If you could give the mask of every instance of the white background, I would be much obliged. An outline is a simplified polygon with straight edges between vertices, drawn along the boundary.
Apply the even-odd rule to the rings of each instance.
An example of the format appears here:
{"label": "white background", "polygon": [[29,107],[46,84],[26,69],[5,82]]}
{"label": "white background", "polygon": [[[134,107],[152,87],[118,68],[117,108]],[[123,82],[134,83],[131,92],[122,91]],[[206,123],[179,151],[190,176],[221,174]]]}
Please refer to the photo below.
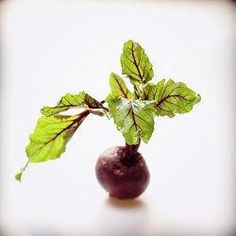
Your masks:
{"label": "white background", "polygon": [[[155,235],[159,233],[174,235],[192,234],[201,235],[225,234],[232,231],[234,226],[233,203],[233,170],[235,150],[233,146],[235,139],[233,132],[233,111],[235,107],[233,63],[234,5],[228,1],[153,1],[149,2],[141,1],[105,1],[101,2],[83,1],[6,1],[1,3],[2,50],[1,111],[1,207],[0,222],[3,235],[114,235]],[[62,95],[68,92],[75,93],[83,89],[100,101],[108,94],[108,77],[110,72],[121,73],[119,59],[123,42],[132,39],[141,43],[149,56],[155,70],[156,80],[165,77],[184,82],[203,96],[202,100],[191,113],[172,118],[156,118],[156,131],[148,145],[142,145],[140,149],[145,158],[151,173],[151,181],[147,190],[138,200],[121,202],[110,200],[96,180],[94,168],[99,153],[111,146],[124,144],[123,138],[111,121],[104,118],[90,116],[74,135],[61,159],[41,164],[32,164],[25,173],[21,184],[14,180],[14,174],[26,160],[24,149],[28,142],[28,136],[32,131],[40,114],[39,109],[45,105],[54,105]]]}

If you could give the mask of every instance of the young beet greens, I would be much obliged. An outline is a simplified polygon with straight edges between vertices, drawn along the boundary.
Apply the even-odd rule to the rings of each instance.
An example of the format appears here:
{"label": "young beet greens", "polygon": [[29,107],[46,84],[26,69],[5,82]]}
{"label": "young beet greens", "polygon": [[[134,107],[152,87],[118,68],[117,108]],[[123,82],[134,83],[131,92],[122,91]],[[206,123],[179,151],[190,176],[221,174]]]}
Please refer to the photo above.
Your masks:
{"label": "young beet greens", "polygon": [[[114,73],[110,75],[109,82],[111,93],[106,97],[105,101],[98,101],[83,91],[76,94],[67,94],[60,99],[56,106],[46,106],[41,109],[42,116],[38,120],[35,130],[29,137],[30,142],[26,148],[26,153],[28,158],[27,162],[15,176],[16,180],[21,181],[22,174],[30,163],[42,162],[59,158],[65,150],[66,145],[77,129],[89,115],[107,116],[112,118],[119,131],[123,134],[126,144],[125,146],[117,146],[104,151],[99,158],[96,167],[96,172],[97,178],[101,185],[113,196],[119,198],[133,198],[139,196],[147,187],[149,180],[149,173],[145,162],[142,156],[138,151],[141,140],[147,143],[151,138],[154,128],[154,116],[163,116],[174,117],[177,113],[180,114],[190,112],[195,104],[200,101],[200,96],[181,82],[175,82],[170,79],[164,79],[156,83],[150,82],[154,75],[152,66],[143,48],[136,42],[129,40],[124,44],[121,59],[122,74],[127,77],[135,89],[131,92],[127,87],[122,77]],[[76,115],[62,115],[61,112],[64,112],[72,108],[82,108],[85,110]],[[103,104],[108,103],[108,108]]]}

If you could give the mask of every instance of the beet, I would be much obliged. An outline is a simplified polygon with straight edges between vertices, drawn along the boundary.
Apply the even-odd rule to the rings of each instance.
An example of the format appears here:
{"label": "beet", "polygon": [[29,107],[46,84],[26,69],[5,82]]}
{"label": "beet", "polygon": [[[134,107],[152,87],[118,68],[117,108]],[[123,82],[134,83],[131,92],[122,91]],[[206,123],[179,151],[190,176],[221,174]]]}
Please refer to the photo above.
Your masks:
{"label": "beet", "polygon": [[[95,115],[108,118],[113,121],[118,131],[122,133],[126,146],[117,146],[106,150],[100,155],[96,165],[96,175],[99,182],[104,189],[112,196],[120,199],[135,198],[144,192],[149,182],[149,172],[144,159],[138,150],[141,141],[148,143],[153,133],[155,126],[155,116],[164,116],[173,117],[177,114],[187,113],[191,111],[194,105],[201,101],[201,96],[188,87],[185,83],[179,82],[175,82],[171,79],[166,80],[164,79],[156,83],[151,82],[154,75],[152,65],[145,51],[139,43],[132,40],[129,40],[124,43],[120,61],[122,72],[122,76],[114,73],[110,73],[109,80],[110,92],[105,96],[103,100],[97,100],[84,91],[74,94],[68,93],[60,98],[55,106],[45,106],[40,110],[42,114],[37,123],[33,132],[29,137],[29,143],[26,148],[27,160],[25,164],[15,176],[16,180],[21,181],[22,175],[30,163],[38,163],[59,158],[66,149],[66,145],[77,130],[88,116]],[[63,113],[75,108],[84,110],[73,115]],[[124,77],[128,78],[133,86],[131,91],[126,84]],[[101,139],[101,134],[97,134],[97,140]]]}
{"label": "beet", "polygon": [[125,146],[118,146],[110,148],[101,153],[98,159],[96,166],[96,175],[99,182],[104,189],[109,192],[110,196],[122,199],[135,198],[142,194],[145,190],[148,185],[149,181],[149,172],[147,167],[145,161],[142,156],[137,150],[139,145],[127,145]]}

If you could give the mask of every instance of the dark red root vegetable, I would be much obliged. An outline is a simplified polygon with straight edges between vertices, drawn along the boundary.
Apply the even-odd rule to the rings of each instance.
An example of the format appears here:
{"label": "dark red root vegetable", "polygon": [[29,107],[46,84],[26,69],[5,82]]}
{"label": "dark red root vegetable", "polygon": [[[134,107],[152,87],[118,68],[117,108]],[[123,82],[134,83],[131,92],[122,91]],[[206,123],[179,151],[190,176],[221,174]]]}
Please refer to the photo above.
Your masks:
{"label": "dark red root vegetable", "polygon": [[99,182],[104,189],[110,193],[110,196],[115,197],[120,199],[135,198],[142,194],[145,190],[149,182],[149,172],[147,167],[145,161],[142,156],[137,150],[139,145],[127,145],[125,146],[119,146],[110,148],[101,153],[97,162],[96,167],[96,175]]}

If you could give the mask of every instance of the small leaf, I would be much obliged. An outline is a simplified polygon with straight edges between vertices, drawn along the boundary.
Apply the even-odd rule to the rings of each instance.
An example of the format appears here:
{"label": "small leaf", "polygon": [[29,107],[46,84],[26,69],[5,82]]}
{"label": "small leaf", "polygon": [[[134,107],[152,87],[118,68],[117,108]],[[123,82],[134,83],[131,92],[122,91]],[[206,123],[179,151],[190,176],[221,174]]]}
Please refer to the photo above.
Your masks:
{"label": "small leaf", "polygon": [[149,60],[143,48],[138,43],[131,40],[129,40],[124,44],[123,48],[123,52],[121,56],[121,61],[122,73],[126,75],[130,78],[131,83],[135,85],[144,84],[151,80],[153,78],[154,74],[152,67],[152,65]]}
{"label": "small leaf", "polygon": [[21,182],[22,172],[20,172],[15,175],[15,179],[20,182]]}
{"label": "small leaf", "polygon": [[26,162],[26,163],[15,176],[15,179],[20,182],[21,182],[22,175],[23,173],[26,169],[28,167],[29,161]]}
{"label": "small leaf", "polygon": [[29,136],[30,142],[26,148],[26,152],[30,163],[31,162],[43,162],[48,160],[52,160],[60,157],[65,150],[66,145],[76,130],[80,125],[89,113],[89,111],[85,111],[75,116],[59,116],[41,117],[38,121],[35,129],[33,133]]}
{"label": "small leaf", "polygon": [[41,113],[46,116],[51,116],[67,110],[70,108],[82,107],[86,107],[86,106],[92,109],[102,109],[104,108],[102,104],[92,97],[83,91],[77,94],[71,94],[69,93],[62,97],[56,106],[52,107],[46,106],[41,109]]}
{"label": "small leaf", "polygon": [[148,142],[153,132],[154,128],[154,121],[155,109],[153,103],[146,101],[136,100],[132,101],[118,96],[113,94],[112,94],[107,97],[107,100],[109,107],[110,114],[118,128],[122,133],[127,143],[131,145],[139,142],[140,138],[146,143]]}
{"label": "small leaf", "polygon": [[156,84],[156,85],[151,83],[147,84],[144,88],[144,94],[146,99],[150,101],[155,101],[156,114],[160,116],[165,116],[174,117],[176,113],[180,114],[190,112],[195,104],[197,104],[201,99],[200,95],[197,94],[183,83],[181,82],[175,82],[171,79],[167,81],[163,80]]}
{"label": "small leaf", "polygon": [[123,79],[118,75],[114,73],[111,73],[109,80],[109,82],[111,90],[112,93],[116,93],[116,94],[125,98],[133,99],[134,97],[132,93],[130,92],[125,83]]}

